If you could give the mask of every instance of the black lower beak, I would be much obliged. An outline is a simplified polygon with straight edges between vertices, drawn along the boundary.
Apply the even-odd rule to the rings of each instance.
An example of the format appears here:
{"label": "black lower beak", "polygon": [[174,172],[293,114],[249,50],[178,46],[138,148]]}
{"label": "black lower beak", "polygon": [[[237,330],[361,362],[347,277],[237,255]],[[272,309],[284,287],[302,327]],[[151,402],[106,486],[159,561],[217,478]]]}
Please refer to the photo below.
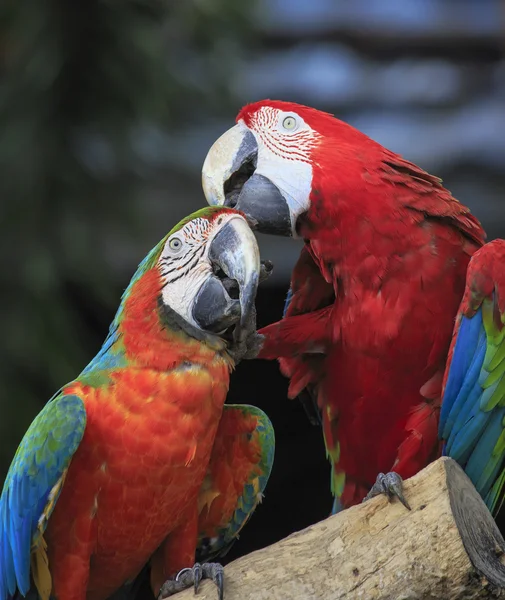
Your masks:
{"label": "black lower beak", "polygon": [[258,164],[258,145],[254,134],[241,123],[237,124],[222,135],[213,145],[209,151],[202,167],[202,185],[207,202],[212,205],[222,205],[237,209],[245,214],[251,227],[262,233],[286,236],[293,236],[293,226],[287,198],[283,197],[280,189],[266,177],[257,172]]}
{"label": "black lower beak", "polygon": [[255,237],[242,216],[238,215],[226,222],[212,240],[208,254],[208,258],[215,272],[220,271],[222,275],[221,280],[212,272],[200,289],[194,301],[192,312],[194,320],[202,329],[216,333],[222,333],[234,324],[234,342],[256,328],[254,304],[260,273],[259,251]]}
{"label": "black lower beak", "polygon": [[254,173],[243,185],[235,201],[234,207],[245,214],[251,227],[263,233],[284,236],[292,236],[292,224],[288,204],[278,188],[268,179],[262,175]]}
{"label": "black lower beak", "polygon": [[241,312],[239,300],[231,298],[222,280],[215,276],[210,276],[200,289],[193,305],[193,317],[201,329],[215,333],[222,333],[237,323],[240,319]]}

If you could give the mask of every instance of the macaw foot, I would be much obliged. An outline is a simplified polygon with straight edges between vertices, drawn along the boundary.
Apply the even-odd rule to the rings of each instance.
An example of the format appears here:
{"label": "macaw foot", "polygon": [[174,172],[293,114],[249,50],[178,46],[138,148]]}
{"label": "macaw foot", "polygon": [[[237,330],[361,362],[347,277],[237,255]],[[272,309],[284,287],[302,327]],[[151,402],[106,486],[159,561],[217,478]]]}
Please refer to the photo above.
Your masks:
{"label": "macaw foot", "polygon": [[261,283],[269,278],[273,271],[274,266],[272,262],[272,261],[265,259],[266,260],[261,260],[260,264],[260,268],[259,281]]}
{"label": "macaw foot", "polygon": [[201,579],[212,579],[218,588],[218,596],[219,600],[223,600],[224,578],[224,569],[222,565],[218,563],[195,563],[194,567],[182,569],[173,579],[167,580],[162,586],[158,595],[158,600],[161,600],[188,588],[193,584],[195,594],[197,594]]}
{"label": "macaw foot", "polygon": [[385,494],[390,502],[394,497],[397,497],[404,506],[409,510],[412,510],[405,498],[403,491],[403,479],[397,472],[390,472],[385,474],[379,473],[375,482],[370,491],[365,497],[362,502],[364,502],[378,495]]}

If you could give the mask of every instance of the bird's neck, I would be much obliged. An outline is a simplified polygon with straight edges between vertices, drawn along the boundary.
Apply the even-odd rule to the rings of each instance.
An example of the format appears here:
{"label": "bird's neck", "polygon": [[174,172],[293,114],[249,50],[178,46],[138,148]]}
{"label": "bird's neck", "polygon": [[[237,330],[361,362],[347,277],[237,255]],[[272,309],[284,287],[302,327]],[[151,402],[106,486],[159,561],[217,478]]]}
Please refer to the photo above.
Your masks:
{"label": "bird's neck", "polygon": [[221,355],[226,362],[225,343],[215,335],[208,335],[185,323],[179,316],[160,302],[162,282],[158,272],[154,267],[131,284],[125,293],[108,335],[99,353],[86,369],[103,369],[127,367],[147,368],[164,372],[171,370],[185,363],[200,364],[208,364]]}

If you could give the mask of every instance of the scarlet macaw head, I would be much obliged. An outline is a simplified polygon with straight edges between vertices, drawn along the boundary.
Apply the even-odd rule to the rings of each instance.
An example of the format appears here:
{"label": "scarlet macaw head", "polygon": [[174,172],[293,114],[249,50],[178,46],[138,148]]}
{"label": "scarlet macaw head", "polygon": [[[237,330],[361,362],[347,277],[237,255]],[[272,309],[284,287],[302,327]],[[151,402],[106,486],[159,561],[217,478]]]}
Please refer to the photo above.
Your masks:
{"label": "scarlet macaw head", "polygon": [[202,184],[208,204],[229,206],[244,212],[253,228],[264,233],[296,237],[298,218],[313,207],[313,181],[317,170],[321,171],[323,164],[332,166],[332,177],[340,166],[342,171],[346,171],[346,163],[355,161],[356,149],[377,148],[381,147],[359,131],[328,114],[312,108],[289,102],[264,100],[244,107],[237,116],[236,125],[227,131],[213,144],[206,157],[202,171]]}

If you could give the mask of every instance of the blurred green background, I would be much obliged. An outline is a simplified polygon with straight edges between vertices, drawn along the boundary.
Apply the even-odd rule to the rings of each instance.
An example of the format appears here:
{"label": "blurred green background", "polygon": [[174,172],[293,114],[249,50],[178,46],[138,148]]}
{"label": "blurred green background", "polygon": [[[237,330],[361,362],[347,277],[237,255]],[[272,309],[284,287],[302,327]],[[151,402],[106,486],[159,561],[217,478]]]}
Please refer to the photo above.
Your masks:
{"label": "blurred green background", "polygon": [[101,310],[112,313],[135,265],[172,225],[204,200],[196,197],[190,207],[178,191],[192,175],[180,171],[174,179],[167,177],[166,164],[143,154],[142,140],[152,132],[176,132],[189,123],[196,128],[216,115],[234,114],[227,82],[248,39],[251,4],[228,0],[165,2],[146,0],[68,2],[53,0],[45,3],[29,0],[25,2],[8,1],[1,9],[0,34],[0,150],[2,309],[0,315],[0,481],[21,436],[39,408],[58,386],[75,377],[98,348],[85,314]]}
{"label": "blurred green background", "polygon": [[[443,178],[447,186],[480,218],[491,237],[505,237],[505,3],[501,0],[352,0],[182,0],[178,2],[146,0],[89,0],[85,2],[4,0],[0,9],[0,216],[1,220],[0,401],[0,483],[27,425],[54,391],[77,375],[98,350],[122,293],[139,261],[175,222],[205,203],[200,185],[200,167],[210,145],[231,123],[242,104],[266,97],[297,101],[337,114],[388,147]],[[256,528],[244,531],[257,547],[327,515],[330,508],[328,469],[318,431],[308,425],[298,404],[285,401],[286,383],[272,363],[241,364],[232,381],[231,399],[258,404],[270,414],[277,430],[277,461]],[[293,241],[261,237],[263,255],[274,260],[275,272],[257,299],[260,326],[279,318],[291,268],[300,247]],[[307,473],[300,487],[300,471]]]}

